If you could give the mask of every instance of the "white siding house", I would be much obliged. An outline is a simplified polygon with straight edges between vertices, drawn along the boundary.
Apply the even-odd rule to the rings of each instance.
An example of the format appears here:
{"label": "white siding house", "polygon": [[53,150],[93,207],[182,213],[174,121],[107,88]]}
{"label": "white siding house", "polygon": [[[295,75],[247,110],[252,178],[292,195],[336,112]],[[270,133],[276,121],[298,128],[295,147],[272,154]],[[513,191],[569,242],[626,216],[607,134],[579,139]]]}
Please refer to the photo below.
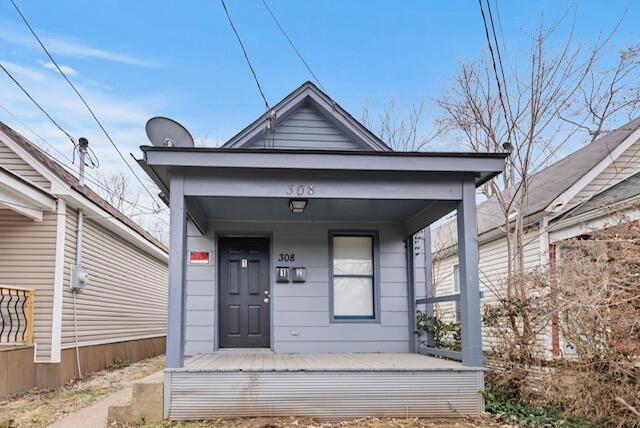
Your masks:
{"label": "white siding house", "polygon": [[[0,376],[0,395],[15,393],[34,386],[50,387],[62,384],[78,375],[75,353],[76,346],[80,355],[82,372],[86,373],[104,368],[115,360],[130,361],[163,352],[166,329],[167,285],[167,250],[165,246],[86,186],[81,186],[75,177],[54,160],[9,127],[0,122],[0,287],[2,291],[0,298],[0,350],[3,354],[2,364],[17,364],[9,355],[10,349],[23,346],[32,350],[31,360],[18,362],[29,372],[19,382]],[[80,208],[86,214],[82,234],[82,264],[88,274],[87,286],[75,295],[77,312],[74,318],[70,274],[71,268],[76,262],[77,221]],[[32,320],[29,314],[30,302],[34,302]]]}
{"label": "white siding house", "polygon": [[[525,269],[548,267],[555,243],[585,234],[591,230],[614,225],[620,218],[611,209],[624,212],[628,218],[637,219],[638,215],[636,205],[640,190],[636,177],[640,170],[640,117],[583,147],[532,176],[530,180],[528,202],[525,218],[527,223],[524,256]],[[496,304],[496,295],[504,295],[505,290],[504,283],[507,267],[507,244],[505,236],[501,229],[504,225],[494,199],[479,203],[478,210],[480,283],[483,294],[482,304]],[[453,286],[452,271],[457,259],[455,221],[451,220],[432,230],[432,251],[434,275],[434,285],[438,294],[449,294]],[[557,332],[549,331],[546,337],[546,347],[549,353],[557,355],[561,352],[560,341]],[[485,334],[484,349],[490,348],[493,339]],[[450,315],[452,309],[444,307],[445,313]]]}

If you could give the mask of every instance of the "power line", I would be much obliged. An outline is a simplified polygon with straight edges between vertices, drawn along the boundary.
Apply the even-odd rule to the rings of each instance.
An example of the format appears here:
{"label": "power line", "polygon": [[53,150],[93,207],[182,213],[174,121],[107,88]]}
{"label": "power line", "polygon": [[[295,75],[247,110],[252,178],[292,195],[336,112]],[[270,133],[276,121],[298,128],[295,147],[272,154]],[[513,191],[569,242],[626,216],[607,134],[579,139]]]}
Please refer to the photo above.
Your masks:
{"label": "power line", "polygon": [[[74,162],[51,143],[44,138],[18,117],[4,106],[0,104],[0,108],[21,124],[40,140],[60,154],[64,159],[71,163],[71,165],[57,158],[45,150],[40,149],[41,152],[55,162],[71,171],[75,170],[72,166]],[[102,184],[100,182],[98,178],[85,171],[85,179],[94,185],[98,188],[111,195],[120,197],[113,190]],[[132,202],[124,198],[120,198],[133,208],[139,210],[139,213],[134,213],[131,215],[155,214],[156,210],[140,204],[136,202]],[[143,212],[142,209],[149,211],[150,212]]]}
{"label": "power line", "polygon": [[253,66],[252,65],[244,45],[236,28],[233,22],[224,0],[220,0],[223,8],[228,20],[231,27],[237,39],[243,53],[246,62],[252,74],[260,94],[263,100],[267,110],[271,109],[265,96]]}
{"label": "power line", "polygon": [[497,84],[498,91],[500,102],[502,107],[506,122],[507,128],[510,129],[506,106],[505,106],[501,83],[498,74],[496,62],[494,53],[490,38],[489,33],[488,27],[485,15],[484,8],[482,4],[482,0],[478,0],[484,26],[484,30],[489,49],[492,62],[493,69],[495,76]]}
{"label": "power line", "polygon": [[10,0],[23,21],[39,44],[65,80],[73,89],[107,138],[108,140],[117,152],[122,160],[141,185],[149,195],[155,204],[154,195],[143,182],[131,166],[126,160],[124,156],[113,140],[92,109],[76,87],[70,80],[58,64],[31,26],[26,18],[23,14],[14,0]]}
{"label": "power line", "polygon": [[55,126],[58,129],[70,140],[74,147],[77,145],[74,138],[60,125],[58,123],[34,98],[20,83],[8,70],[0,61],[0,67],[4,72],[21,90],[31,101]]}
{"label": "power line", "polygon": [[314,79],[320,88],[325,92],[326,91],[320,82],[318,78],[309,65],[301,53],[296,47],[293,42],[279,22],[278,20],[268,5],[266,0],[262,0],[262,2],[274,21],[276,25],[282,34],[287,40],[301,61],[307,69]]}
{"label": "power line", "polygon": [[54,150],[60,154],[63,158],[69,162],[74,163],[74,161],[67,156],[53,145],[46,140],[32,128],[27,124],[19,118],[4,106],[0,103],[0,109],[4,110],[8,114],[15,120],[27,129],[41,141],[48,145]]}
{"label": "power line", "polygon": [[[485,0],[487,5],[492,32],[498,58],[498,62],[504,86],[504,91],[507,105],[509,108],[509,112],[511,112],[511,108],[509,99],[508,94],[508,89],[504,72],[503,62],[502,61],[499,44],[497,38],[493,19],[493,15],[490,3],[490,0]],[[496,12],[498,12],[497,3],[496,4]],[[504,44],[504,38],[502,35],[503,42]]]}

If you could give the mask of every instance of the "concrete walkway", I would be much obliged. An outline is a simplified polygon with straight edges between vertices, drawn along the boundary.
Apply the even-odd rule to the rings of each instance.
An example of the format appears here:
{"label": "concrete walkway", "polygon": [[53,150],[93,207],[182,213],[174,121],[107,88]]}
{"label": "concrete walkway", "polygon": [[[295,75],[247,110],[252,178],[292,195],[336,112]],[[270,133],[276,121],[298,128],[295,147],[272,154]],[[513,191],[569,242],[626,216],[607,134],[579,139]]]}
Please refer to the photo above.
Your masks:
{"label": "concrete walkway", "polygon": [[[108,411],[111,406],[123,406],[131,403],[132,397],[133,385],[110,394],[87,407],[84,408],[70,414],[48,426],[48,428],[106,428],[108,425]],[[153,383],[162,382],[162,370],[134,382],[134,384],[147,383]]]}
{"label": "concrete walkway", "polygon": [[86,428],[93,427],[100,428],[107,427],[107,416],[109,407],[115,405],[126,405],[131,399],[132,387],[126,387],[126,388],[113,393],[97,401],[89,406],[70,414],[50,425],[49,428]]}

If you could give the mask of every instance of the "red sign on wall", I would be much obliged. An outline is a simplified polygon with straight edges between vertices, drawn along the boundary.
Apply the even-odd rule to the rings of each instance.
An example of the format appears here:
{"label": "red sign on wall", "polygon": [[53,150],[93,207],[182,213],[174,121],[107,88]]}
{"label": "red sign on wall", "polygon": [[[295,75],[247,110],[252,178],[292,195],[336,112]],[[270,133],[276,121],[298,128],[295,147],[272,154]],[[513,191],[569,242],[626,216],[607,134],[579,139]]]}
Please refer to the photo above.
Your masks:
{"label": "red sign on wall", "polygon": [[189,255],[189,264],[209,264],[209,252],[190,252]]}

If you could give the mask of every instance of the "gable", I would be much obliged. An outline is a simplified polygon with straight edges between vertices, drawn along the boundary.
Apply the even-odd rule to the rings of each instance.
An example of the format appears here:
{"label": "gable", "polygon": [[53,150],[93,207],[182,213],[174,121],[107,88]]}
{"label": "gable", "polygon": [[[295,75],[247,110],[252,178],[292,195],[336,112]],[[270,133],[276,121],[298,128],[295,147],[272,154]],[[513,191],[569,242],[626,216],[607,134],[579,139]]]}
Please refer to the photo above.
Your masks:
{"label": "gable", "polygon": [[[326,94],[310,82],[306,82],[225,143],[221,148],[264,149],[325,150],[391,151],[388,146]],[[275,132],[269,131],[271,126]]]}
{"label": "gable", "polygon": [[33,184],[34,184],[46,190],[50,190],[51,183],[2,141],[0,139],[0,166],[1,166],[12,172]]}
{"label": "gable", "polygon": [[313,107],[304,106],[298,108],[288,117],[276,126],[274,132],[264,135],[248,143],[244,148],[300,149],[323,150],[357,150],[361,149],[354,141],[330,123]]}
{"label": "gable", "polygon": [[640,172],[640,138],[634,142],[609,165],[597,175],[566,204],[564,210],[568,210],[600,193],[605,191],[634,175]]}

